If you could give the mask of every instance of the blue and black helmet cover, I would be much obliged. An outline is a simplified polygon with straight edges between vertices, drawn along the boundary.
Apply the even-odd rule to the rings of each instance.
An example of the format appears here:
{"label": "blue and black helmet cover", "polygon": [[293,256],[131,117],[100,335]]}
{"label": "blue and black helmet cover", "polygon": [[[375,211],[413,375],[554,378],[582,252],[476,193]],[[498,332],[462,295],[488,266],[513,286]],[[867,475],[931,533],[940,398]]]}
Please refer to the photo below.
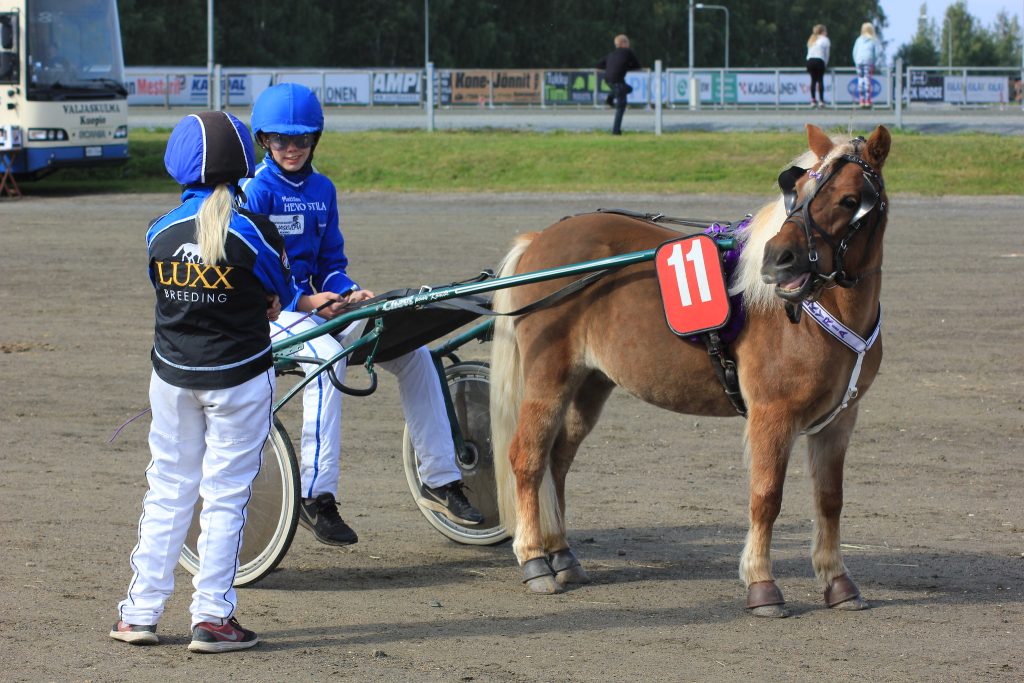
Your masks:
{"label": "blue and black helmet cover", "polygon": [[167,172],[182,186],[200,185],[205,186],[215,186],[222,183],[236,184],[239,179],[253,176],[255,169],[255,149],[249,129],[239,119],[225,112],[208,111],[187,116],[175,126],[168,141],[164,159]]}

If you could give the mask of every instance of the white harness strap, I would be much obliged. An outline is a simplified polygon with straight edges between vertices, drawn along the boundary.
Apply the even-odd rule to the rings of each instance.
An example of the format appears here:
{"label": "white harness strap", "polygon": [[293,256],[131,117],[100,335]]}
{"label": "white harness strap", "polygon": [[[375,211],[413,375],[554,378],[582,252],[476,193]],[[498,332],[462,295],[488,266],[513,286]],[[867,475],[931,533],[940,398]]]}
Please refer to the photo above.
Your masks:
{"label": "white harness strap", "polygon": [[811,435],[816,434],[829,424],[858,394],[857,382],[861,371],[863,358],[879,336],[881,325],[881,305],[879,304],[878,318],[874,329],[869,338],[865,340],[841,323],[817,302],[803,301],[802,306],[804,311],[824,329],[850,349],[857,354],[857,359],[851,374],[846,394],[839,404],[830,414],[814,425],[804,430],[802,434]]}

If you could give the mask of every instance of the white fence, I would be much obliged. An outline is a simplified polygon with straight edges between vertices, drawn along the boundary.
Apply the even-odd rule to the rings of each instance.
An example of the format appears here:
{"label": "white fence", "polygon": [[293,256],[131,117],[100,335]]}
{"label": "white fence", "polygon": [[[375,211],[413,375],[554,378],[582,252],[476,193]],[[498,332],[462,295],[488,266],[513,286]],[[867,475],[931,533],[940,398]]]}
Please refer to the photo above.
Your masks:
{"label": "white fence", "polygon": [[[602,73],[593,69],[549,69],[499,70],[465,69],[434,71],[434,103],[446,107],[472,106],[603,107],[609,90]],[[299,82],[311,87],[326,106],[425,106],[423,69],[279,69],[240,68],[222,70],[220,100],[224,106],[250,106],[262,90],[277,82]],[[1022,70],[1010,68],[932,68],[909,67],[902,74],[903,105],[988,106],[1020,101]],[[699,106],[715,108],[782,108],[808,105],[810,81],[806,71],[798,68],[697,70],[693,74],[699,90]],[[209,76],[203,68],[130,67],[125,70],[129,105],[202,106],[209,104]],[[828,106],[847,107],[857,104],[857,80],[853,68],[830,69],[825,78],[825,100]],[[662,73],[661,94],[663,105],[670,108],[691,106],[689,70],[669,69]],[[655,73],[645,70],[627,73],[627,83],[634,89],[628,98],[630,105],[653,106]],[[873,100],[877,106],[894,107],[895,73],[888,68],[872,77]]]}

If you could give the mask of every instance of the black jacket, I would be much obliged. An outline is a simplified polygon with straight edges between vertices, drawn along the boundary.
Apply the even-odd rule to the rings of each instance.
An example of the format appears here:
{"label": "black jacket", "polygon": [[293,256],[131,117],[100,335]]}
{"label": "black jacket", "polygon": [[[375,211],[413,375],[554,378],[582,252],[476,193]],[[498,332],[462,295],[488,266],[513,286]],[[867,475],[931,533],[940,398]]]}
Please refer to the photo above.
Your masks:
{"label": "black jacket", "polygon": [[239,385],[273,366],[267,310],[267,293],[278,294],[285,309],[291,309],[299,294],[287,268],[283,240],[268,218],[242,211],[233,211],[225,247],[225,263],[207,267],[199,257],[195,234],[195,217],[206,196],[212,191],[208,188],[187,188],[183,196],[183,205],[153,222],[148,234],[150,278],[156,290],[156,305],[154,346],[151,354],[154,369],[160,378],[174,386],[192,389],[220,389]]}
{"label": "black jacket", "polygon": [[641,69],[641,66],[634,52],[629,48],[616,48],[602,59],[597,65],[597,68],[605,70],[605,81],[609,83],[620,83],[624,82],[626,71]]}

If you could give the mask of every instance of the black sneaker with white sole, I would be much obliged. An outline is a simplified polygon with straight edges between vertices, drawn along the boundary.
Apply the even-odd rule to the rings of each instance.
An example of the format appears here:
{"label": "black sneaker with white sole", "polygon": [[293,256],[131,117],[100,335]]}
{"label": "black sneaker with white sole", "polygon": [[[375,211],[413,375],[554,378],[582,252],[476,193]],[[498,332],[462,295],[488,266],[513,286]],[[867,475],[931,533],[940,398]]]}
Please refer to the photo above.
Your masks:
{"label": "black sneaker with white sole", "polygon": [[460,479],[439,487],[432,488],[422,484],[420,490],[423,505],[442,514],[452,521],[469,526],[474,526],[483,522],[484,516],[469,502],[463,491],[464,484]]}
{"label": "black sneaker with white sole", "polygon": [[305,498],[300,501],[299,510],[299,522],[313,533],[316,539],[324,544],[341,546],[354,544],[358,542],[358,537],[355,531],[345,523],[338,513],[335,497],[330,493],[324,493],[314,498]]}

